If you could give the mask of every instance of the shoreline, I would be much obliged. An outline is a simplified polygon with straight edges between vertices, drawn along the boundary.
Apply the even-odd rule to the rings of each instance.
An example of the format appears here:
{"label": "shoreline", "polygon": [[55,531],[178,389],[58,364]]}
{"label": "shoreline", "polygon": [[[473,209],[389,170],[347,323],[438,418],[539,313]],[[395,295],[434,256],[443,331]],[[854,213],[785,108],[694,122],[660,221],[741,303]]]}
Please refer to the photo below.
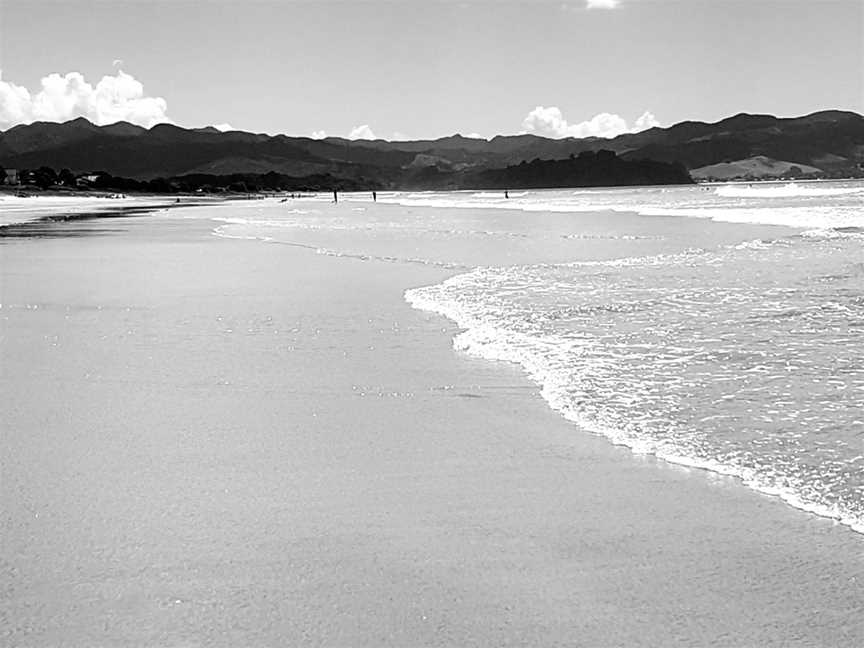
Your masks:
{"label": "shoreline", "polygon": [[[576,428],[577,433],[601,440],[612,448],[622,448],[639,461],[646,459],[681,470],[688,475],[693,470],[708,475],[708,482],[715,478],[728,479],[737,487],[816,519],[842,527],[856,537],[864,534],[864,526],[858,521],[841,517],[828,510],[798,500],[794,493],[785,493],[759,484],[755,478],[749,479],[734,468],[721,464],[662,454],[654,451],[641,451],[634,446],[590,426],[563,411],[544,395],[545,383],[520,361],[506,357],[491,357],[458,348],[459,337],[472,331],[473,327],[452,314],[429,306],[419,305],[411,294],[429,285],[409,287],[403,291],[403,299],[413,309],[432,314],[449,322],[456,330],[449,338],[454,354],[467,356],[494,365],[501,363],[516,367],[525,380],[537,388],[537,395],[551,412]],[[213,233],[217,237],[242,241],[256,241],[267,244],[283,245],[325,256],[381,263],[409,262],[371,255],[343,254],[301,243],[291,243],[270,239],[227,235],[219,231],[220,227],[215,227]],[[833,179],[704,181],[695,183],[709,186],[771,184],[781,185],[816,184],[828,182],[843,182],[848,179]],[[455,264],[438,263],[431,265],[443,269],[445,274],[439,283],[444,283],[476,269],[475,267]],[[645,216],[641,211],[629,209],[600,209],[614,213],[624,212],[639,216]],[[768,224],[768,225],[800,234],[807,228]],[[629,189],[634,187],[622,186],[618,187],[577,187],[573,189]],[[492,208],[524,212],[520,207],[501,205]],[[383,200],[382,205],[406,206],[401,202]],[[418,209],[431,209],[435,206],[420,205]],[[675,214],[676,218],[690,218],[690,216]],[[477,190],[469,189],[456,192],[469,193]],[[429,194],[451,193],[434,190]],[[542,188],[525,191],[543,191]],[[477,209],[475,205],[464,209]],[[655,185],[661,189],[667,185]],[[409,190],[396,193],[411,193]],[[690,185],[675,185],[685,187]]]}
{"label": "shoreline", "polygon": [[[641,441],[637,443],[625,439],[617,430],[605,429],[581,420],[578,413],[569,411],[565,404],[556,402],[554,396],[548,393],[549,379],[540,370],[532,369],[522,353],[499,351],[492,355],[469,349],[459,349],[459,338],[468,337],[478,328],[468,320],[463,319],[447,309],[425,302],[424,298],[416,296],[426,286],[405,290],[405,301],[417,310],[434,313],[453,323],[460,331],[451,339],[455,353],[464,353],[490,363],[501,362],[518,367],[525,377],[538,388],[538,394],[549,408],[563,419],[573,424],[579,432],[602,439],[613,446],[625,448],[637,457],[649,456],[667,464],[688,469],[694,469],[715,475],[733,479],[737,484],[751,492],[780,501],[794,509],[843,526],[858,535],[864,535],[864,521],[837,513],[834,509],[805,502],[794,491],[784,491],[760,482],[758,476],[747,476],[742,469],[715,461],[697,459],[669,453],[661,448],[652,448],[650,442]],[[444,279],[442,283],[461,276],[465,272],[458,272]]]}
{"label": "shoreline", "polygon": [[125,218],[145,215],[157,211],[168,210],[183,207],[192,207],[210,205],[213,201],[201,201],[197,202],[176,203],[177,201],[142,204],[111,205],[102,209],[95,209],[87,211],[68,211],[68,207],[49,214],[41,215],[34,214],[29,219],[0,225],[0,237],[12,238],[23,237],[38,237],[46,235],[60,236],[64,233],[74,233],[74,230],[63,230],[59,228],[47,229],[59,224],[110,218]]}
{"label": "shoreline", "polygon": [[[848,528],[855,534],[864,534],[864,521],[838,512],[833,507],[806,502],[794,491],[781,489],[761,482],[758,475],[748,475],[745,469],[715,461],[697,459],[675,454],[661,448],[648,447],[650,442],[635,442],[626,440],[615,430],[601,428],[581,420],[577,413],[566,411],[564,404],[558,404],[547,394],[548,380],[529,367],[519,353],[513,354],[502,353],[500,357],[467,350],[469,354],[486,362],[502,362],[517,366],[531,383],[537,385],[540,394],[549,409],[577,427],[581,432],[595,436],[614,446],[624,447],[635,456],[650,456],[671,465],[708,472],[714,475],[730,478],[748,491],[777,500],[794,509]],[[417,299],[412,294],[430,286],[409,288],[404,294],[405,301],[417,310],[432,312],[445,318],[459,329],[451,340],[455,353],[467,352],[459,347],[459,338],[470,337],[476,326],[446,309],[423,303],[423,298]],[[309,244],[274,240],[268,237],[233,236],[220,231],[228,225],[221,225],[213,231],[216,236],[241,240],[252,239],[310,250],[322,255],[385,262],[413,262],[411,260],[356,253],[343,253]],[[475,270],[475,266],[417,260],[417,262],[442,267],[450,273],[438,283],[445,283]],[[779,231],[798,236],[808,228],[803,226],[771,225]],[[520,207],[502,202],[489,208],[525,213]],[[633,209],[607,209],[611,213],[624,213],[641,216],[643,212]],[[384,199],[380,203],[390,208],[405,206],[401,201]],[[417,209],[435,210],[434,205],[418,205]],[[454,208],[471,209],[484,209],[471,205]],[[675,213],[674,218],[690,218]],[[744,228],[752,223],[739,223]],[[429,192],[434,195],[441,192]]]}
{"label": "shoreline", "polygon": [[827,520],[804,515],[773,498],[758,497],[731,479],[635,455],[579,428],[550,409],[520,368],[455,353],[450,339],[460,330],[444,317],[413,309],[403,292],[459,273],[439,267],[387,264],[211,235],[218,223],[199,210],[201,218],[107,219],[125,230],[73,240],[8,240],[0,246],[7,279],[1,317],[5,400],[0,504],[11,523],[4,549],[10,582],[0,601],[15,625],[6,639],[21,645],[282,645],[288,643],[379,646],[512,645],[855,645],[864,635],[857,598],[864,580],[860,536]]}

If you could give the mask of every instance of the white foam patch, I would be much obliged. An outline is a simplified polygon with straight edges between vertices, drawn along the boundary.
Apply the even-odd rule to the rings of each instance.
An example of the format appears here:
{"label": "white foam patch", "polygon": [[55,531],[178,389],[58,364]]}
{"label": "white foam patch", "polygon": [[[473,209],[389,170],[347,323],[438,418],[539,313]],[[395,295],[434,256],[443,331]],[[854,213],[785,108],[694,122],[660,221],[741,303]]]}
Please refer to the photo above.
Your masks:
{"label": "white foam patch", "polygon": [[802,197],[820,197],[850,195],[864,193],[864,187],[828,187],[808,185],[802,185],[795,183],[789,183],[779,186],[774,185],[768,186],[756,186],[726,185],[715,188],[716,195],[729,198],[779,198]]}
{"label": "white foam patch", "polygon": [[797,229],[817,229],[864,227],[864,210],[857,207],[845,206],[779,207],[727,207],[687,208],[638,206],[631,210],[643,216],[679,217],[700,218],[720,222],[782,226]]}
{"label": "white foam patch", "polygon": [[[645,433],[637,422],[611,424],[604,422],[602,411],[595,403],[586,410],[582,401],[597,398],[597,394],[581,394],[581,382],[593,385],[598,376],[614,374],[614,365],[620,357],[611,357],[602,340],[573,334],[563,335],[536,326],[531,322],[539,314],[530,308],[521,314],[513,312],[507,295],[519,296],[525,292],[519,281],[529,281],[523,274],[525,270],[549,269],[542,276],[550,275],[559,264],[540,267],[480,268],[451,278],[439,284],[405,291],[405,299],[412,307],[445,316],[463,330],[452,340],[455,349],[484,359],[518,364],[541,389],[541,395],[554,410],[583,429],[608,438],[612,443],[629,447],[636,453],[652,455],[671,463],[706,470],[740,479],[749,488],[781,499],[792,506],[841,523],[860,533],[864,533],[864,518],[835,502],[823,502],[819,485],[802,481],[771,466],[757,467],[745,465],[733,458],[731,462],[697,454],[696,448],[677,444],[675,435],[655,438]],[[694,250],[687,253],[568,265],[643,266],[662,264],[689,264],[706,251]],[[722,250],[716,254],[761,254],[776,243],[772,241],[753,240]],[[665,346],[665,353],[678,354],[655,362],[689,362],[697,355],[691,350]],[[608,396],[624,402],[631,398],[640,399],[640,393],[619,392]],[[573,383],[576,370],[581,378]],[[651,358],[659,352],[654,348]]]}

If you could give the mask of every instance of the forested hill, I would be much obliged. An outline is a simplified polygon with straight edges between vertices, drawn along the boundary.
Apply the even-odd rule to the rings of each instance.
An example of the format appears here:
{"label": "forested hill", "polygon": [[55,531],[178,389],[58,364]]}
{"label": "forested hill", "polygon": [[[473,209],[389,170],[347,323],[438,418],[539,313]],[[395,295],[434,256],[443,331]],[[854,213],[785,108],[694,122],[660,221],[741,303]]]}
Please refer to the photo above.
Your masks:
{"label": "forested hill", "polygon": [[630,160],[622,158],[610,151],[601,150],[597,152],[584,152],[564,160],[536,160],[500,169],[488,169],[467,174],[464,180],[466,188],[531,189],[540,188],[641,185],[684,184],[693,182],[684,166],[678,163],[669,163],[650,160]]}
{"label": "forested hill", "polygon": [[[421,186],[424,181],[457,185],[476,182],[498,182],[498,178],[531,177],[535,187],[575,183],[563,170],[572,167],[565,162],[585,151],[609,150],[625,161],[650,160],[680,164],[697,178],[769,177],[773,174],[814,177],[864,176],[864,117],[852,112],[826,111],[798,118],[740,114],[715,123],[688,122],[608,139],[550,139],[528,134],[495,137],[490,140],[454,136],[433,140],[398,142],[276,136],[235,131],[221,132],[213,128],[187,129],[165,123],[146,129],[123,122],[99,127],[82,118],[61,124],[42,122],[17,126],[0,133],[0,166],[15,169],[35,169],[44,166],[77,174],[99,172],[141,180],[199,174],[213,175],[275,173],[290,177],[325,176],[385,187]],[[632,184],[631,179],[651,177],[647,170],[616,165],[613,179],[582,171],[579,182]],[[536,160],[565,161],[562,165],[536,165],[527,170],[515,168]]]}

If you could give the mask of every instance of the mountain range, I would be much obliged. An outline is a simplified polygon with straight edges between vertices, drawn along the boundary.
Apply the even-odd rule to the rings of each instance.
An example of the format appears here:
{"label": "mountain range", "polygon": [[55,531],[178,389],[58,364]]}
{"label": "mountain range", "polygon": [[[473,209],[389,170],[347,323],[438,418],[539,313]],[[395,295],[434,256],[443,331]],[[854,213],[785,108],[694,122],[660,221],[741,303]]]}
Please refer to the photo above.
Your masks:
{"label": "mountain range", "polygon": [[[165,123],[147,129],[124,122],[99,127],[82,118],[63,123],[38,122],[16,126],[0,134],[0,166],[19,169],[46,166],[81,173],[98,171],[141,180],[197,174],[222,175],[242,173],[261,174],[271,172],[297,177],[324,174],[347,179],[367,179],[385,187],[426,187],[463,186],[468,178],[483,179],[490,170],[501,169],[496,177],[505,179],[514,173],[506,170],[531,161],[571,159],[586,151],[608,150],[627,162],[647,160],[683,165],[694,179],[782,177],[864,177],[864,117],[849,111],[824,111],[797,118],[780,118],[769,115],[739,114],[715,123],[691,121],[612,138],[552,139],[530,134],[498,136],[488,140],[455,135],[438,139],[410,141],[354,140],[332,137],[321,139],[233,131],[223,132],[211,127],[188,129]],[[534,167],[534,173],[547,167]]]}

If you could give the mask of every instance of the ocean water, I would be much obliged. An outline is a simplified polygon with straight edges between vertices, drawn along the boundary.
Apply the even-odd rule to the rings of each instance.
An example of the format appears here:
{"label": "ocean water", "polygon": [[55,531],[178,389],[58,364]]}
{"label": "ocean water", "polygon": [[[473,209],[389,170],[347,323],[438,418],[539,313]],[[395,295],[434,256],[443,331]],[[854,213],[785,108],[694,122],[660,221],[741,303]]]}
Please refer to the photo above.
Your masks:
{"label": "ocean water", "polygon": [[575,423],[574,434],[592,432],[644,454],[741,478],[748,486],[864,533],[864,182],[847,182],[512,192],[509,201],[497,192],[381,193],[376,206],[366,194],[346,195],[338,206],[328,204],[328,197],[285,203],[248,204],[222,220],[215,234],[313,248],[320,253],[380,262],[432,264],[451,271],[443,283],[411,289],[404,296],[412,306],[448,317],[464,329],[453,341],[458,352],[522,365],[550,406]]}

